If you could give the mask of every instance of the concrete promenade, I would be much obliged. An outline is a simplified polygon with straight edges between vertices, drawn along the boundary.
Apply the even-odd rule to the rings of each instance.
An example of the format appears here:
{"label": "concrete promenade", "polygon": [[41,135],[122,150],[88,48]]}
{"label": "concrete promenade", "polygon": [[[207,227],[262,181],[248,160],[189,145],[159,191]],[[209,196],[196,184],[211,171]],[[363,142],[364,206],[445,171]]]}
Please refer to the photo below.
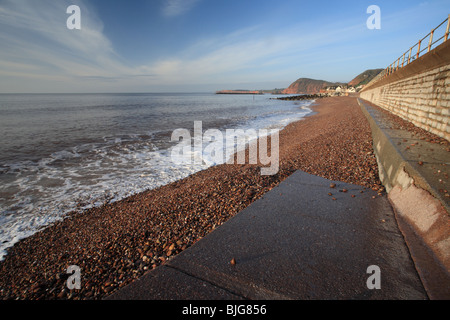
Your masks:
{"label": "concrete promenade", "polygon": [[[163,265],[149,272],[134,282],[111,295],[107,299],[173,299],[180,300],[263,299],[428,299],[395,218],[393,210],[386,196],[379,196],[373,191],[357,186],[335,181],[336,188],[329,188],[332,181],[297,171],[275,188],[208,235]],[[367,273],[368,266],[379,266],[381,289],[369,289],[366,282],[373,273]]]}

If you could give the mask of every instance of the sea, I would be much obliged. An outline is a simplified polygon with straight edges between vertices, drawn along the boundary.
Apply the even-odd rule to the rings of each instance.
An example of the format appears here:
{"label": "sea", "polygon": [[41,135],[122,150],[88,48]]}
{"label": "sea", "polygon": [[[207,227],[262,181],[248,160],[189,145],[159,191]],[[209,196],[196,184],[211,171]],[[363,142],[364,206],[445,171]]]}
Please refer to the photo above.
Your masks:
{"label": "sea", "polygon": [[172,162],[171,151],[179,143],[171,140],[172,134],[176,129],[186,129],[193,132],[194,121],[202,121],[202,131],[212,128],[224,131],[228,129],[279,129],[310,114],[313,101],[288,101],[276,100],[276,95],[221,94],[207,93],[111,93],[107,94],[0,94],[0,260],[4,259],[8,249],[20,240],[33,234],[52,223],[61,219],[68,213],[116,201],[131,195],[176,181],[218,163],[205,157],[203,162],[181,163]]}

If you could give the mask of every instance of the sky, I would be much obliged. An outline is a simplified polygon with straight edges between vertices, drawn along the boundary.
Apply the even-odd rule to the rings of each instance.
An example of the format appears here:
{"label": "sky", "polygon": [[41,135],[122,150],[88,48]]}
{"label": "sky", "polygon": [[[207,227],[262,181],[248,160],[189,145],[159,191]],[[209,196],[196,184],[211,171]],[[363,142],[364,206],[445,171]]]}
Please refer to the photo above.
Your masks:
{"label": "sky", "polygon": [[[224,89],[263,89],[284,88],[300,77],[340,82],[347,82],[366,69],[385,68],[446,18],[450,12],[450,0],[417,1],[413,0],[403,1],[360,0],[356,1],[246,0],[50,0],[0,0],[0,93],[68,93],[121,92],[206,92]],[[72,15],[66,12],[70,4],[80,7],[80,29],[69,29],[66,22]],[[366,22],[372,14],[366,11],[371,4],[380,7],[380,29],[369,29]]]}

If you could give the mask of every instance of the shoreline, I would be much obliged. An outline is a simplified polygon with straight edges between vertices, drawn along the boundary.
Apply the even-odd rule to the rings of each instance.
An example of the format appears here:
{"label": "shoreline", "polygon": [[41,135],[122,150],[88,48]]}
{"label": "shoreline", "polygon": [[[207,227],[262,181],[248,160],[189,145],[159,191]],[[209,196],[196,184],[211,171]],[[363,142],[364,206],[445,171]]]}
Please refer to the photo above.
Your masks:
{"label": "shoreline", "polygon": [[[376,160],[372,150],[372,141],[370,127],[354,97],[333,97],[321,99],[311,106],[313,112],[302,120],[291,123],[280,131],[280,154],[279,172],[273,176],[261,176],[259,165],[225,164],[214,166],[167,185],[139,193],[116,202],[87,210],[83,213],[69,214],[62,220],[15,244],[0,263],[0,299],[99,299],[126,285],[146,272],[156,267],[191,245],[259,198],[298,169],[327,178],[361,185],[368,188],[383,190],[379,180]],[[66,270],[69,265],[77,265],[81,267],[82,289],[71,291],[65,287]]]}

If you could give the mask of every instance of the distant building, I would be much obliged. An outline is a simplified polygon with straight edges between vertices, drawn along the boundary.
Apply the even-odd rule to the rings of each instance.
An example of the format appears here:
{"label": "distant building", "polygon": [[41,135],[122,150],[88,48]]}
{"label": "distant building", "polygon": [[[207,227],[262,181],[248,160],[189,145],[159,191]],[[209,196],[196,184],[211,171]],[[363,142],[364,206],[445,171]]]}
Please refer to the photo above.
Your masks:
{"label": "distant building", "polygon": [[341,85],[339,86],[330,86],[325,88],[324,91],[330,94],[334,94],[338,95],[346,93],[351,93],[356,92],[356,90],[353,86]]}

